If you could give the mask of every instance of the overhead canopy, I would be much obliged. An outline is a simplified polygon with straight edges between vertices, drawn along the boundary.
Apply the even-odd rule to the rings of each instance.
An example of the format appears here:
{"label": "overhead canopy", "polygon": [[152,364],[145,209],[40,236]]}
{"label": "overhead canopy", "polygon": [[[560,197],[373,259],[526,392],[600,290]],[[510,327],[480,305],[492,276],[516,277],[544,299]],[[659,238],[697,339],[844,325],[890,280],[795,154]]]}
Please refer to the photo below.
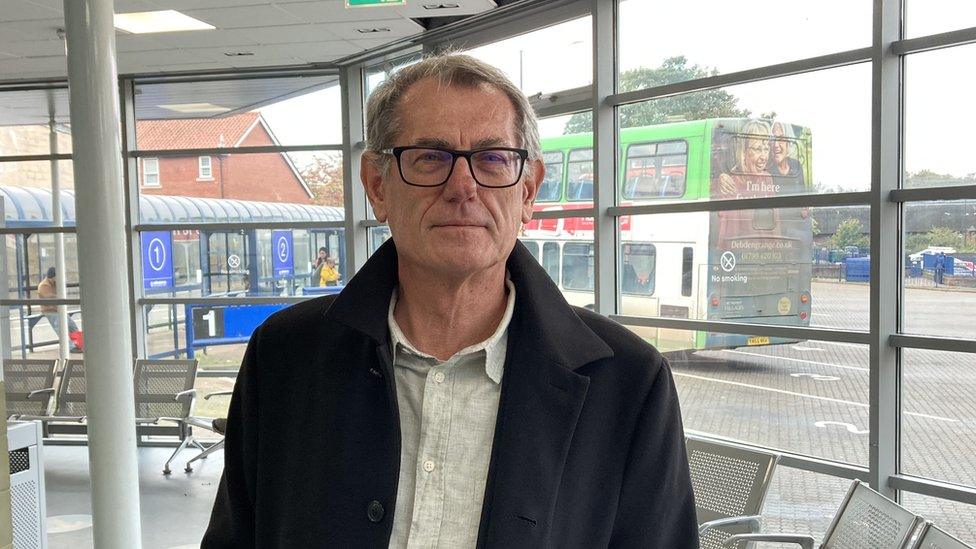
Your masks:
{"label": "overhead canopy", "polygon": [[[142,195],[140,199],[140,223],[233,223],[306,221],[318,221],[327,222],[343,220],[343,208],[313,205],[158,195]],[[48,189],[26,187],[0,186],[5,226],[11,228],[47,227],[53,223],[51,193]],[[61,206],[65,226],[75,226],[74,190],[61,190]]]}

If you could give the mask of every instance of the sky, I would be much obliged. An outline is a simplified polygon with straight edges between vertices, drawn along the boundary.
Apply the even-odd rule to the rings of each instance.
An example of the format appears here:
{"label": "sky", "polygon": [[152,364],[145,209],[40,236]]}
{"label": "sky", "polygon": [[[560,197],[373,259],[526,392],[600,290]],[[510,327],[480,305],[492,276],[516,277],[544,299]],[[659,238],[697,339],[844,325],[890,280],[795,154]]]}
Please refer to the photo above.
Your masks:
{"label": "sky", "polygon": [[[824,0],[802,3],[767,0],[685,0],[681,2],[623,0],[620,7],[620,70],[658,66],[668,57],[684,55],[690,62],[724,73],[870,46],[872,29],[871,0]],[[871,65],[862,64],[724,88],[739,99],[739,106],[757,114],[775,111],[779,119],[809,127],[813,136],[814,180],[828,188],[865,191],[870,185]],[[905,167],[910,172],[926,169],[960,176],[976,172],[976,156],[969,152],[967,121],[976,121],[976,104],[972,100],[972,67],[976,65],[976,45],[911,55],[906,62],[906,112]],[[470,53],[504,70],[527,94],[546,93],[591,84],[592,75],[591,19],[586,17],[475,49]],[[337,86],[261,109],[278,136],[285,143],[341,143],[341,106]],[[969,0],[907,0],[906,36],[912,37],[976,25],[976,2]],[[568,116],[539,122],[542,136],[561,134]]]}

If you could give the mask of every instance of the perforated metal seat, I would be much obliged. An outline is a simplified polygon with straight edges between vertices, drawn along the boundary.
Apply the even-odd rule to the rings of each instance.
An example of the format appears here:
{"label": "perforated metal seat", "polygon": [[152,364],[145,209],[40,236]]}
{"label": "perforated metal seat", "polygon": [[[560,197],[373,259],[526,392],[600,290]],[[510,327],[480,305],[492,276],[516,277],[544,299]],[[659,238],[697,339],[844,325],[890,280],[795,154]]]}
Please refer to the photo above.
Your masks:
{"label": "perforated metal seat", "polygon": [[720,442],[689,436],[686,440],[688,457],[699,525],[700,543],[702,549],[713,549],[724,547],[723,542],[733,534],[759,531],[759,517],[778,459],[778,455],[728,443]]}
{"label": "perforated metal seat", "polygon": [[57,367],[60,361],[56,359],[8,359],[3,361],[3,368],[6,398],[6,412],[9,419],[16,419],[27,416],[45,416],[50,413],[51,402],[55,394],[55,378]]}
{"label": "perforated metal seat", "polygon": [[974,549],[970,546],[937,527],[931,521],[926,521],[923,525],[912,549]]}
{"label": "perforated metal seat", "polygon": [[[855,479],[851,485],[820,546],[821,549],[903,549],[908,547],[911,537],[921,520],[921,518]],[[725,543],[727,548],[740,541],[792,543],[799,545],[805,549],[814,549],[814,540],[811,536],[792,534],[781,534],[754,533],[733,535]]]}
{"label": "perforated metal seat", "polygon": [[197,360],[158,360],[140,359],[135,362],[134,379],[135,413],[138,423],[157,423],[161,421],[175,422],[179,427],[181,442],[164,464],[163,474],[171,474],[170,464],[173,459],[188,446],[192,445],[204,452],[205,448],[193,437],[189,420],[196,394],[194,387],[198,365]]}

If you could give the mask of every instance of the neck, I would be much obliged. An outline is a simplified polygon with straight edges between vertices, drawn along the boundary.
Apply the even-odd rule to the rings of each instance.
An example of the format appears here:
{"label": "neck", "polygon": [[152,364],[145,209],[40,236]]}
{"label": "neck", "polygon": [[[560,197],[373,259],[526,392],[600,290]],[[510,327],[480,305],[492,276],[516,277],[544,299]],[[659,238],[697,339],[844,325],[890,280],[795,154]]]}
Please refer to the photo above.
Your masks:
{"label": "neck", "polygon": [[504,264],[468,276],[452,279],[445,279],[434,276],[427,270],[417,269],[401,261],[398,268],[399,285],[397,303],[394,310],[394,317],[401,330],[407,338],[418,350],[442,360],[446,360],[462,349],[485,340],[493,334],[504,314],[507,303]]}

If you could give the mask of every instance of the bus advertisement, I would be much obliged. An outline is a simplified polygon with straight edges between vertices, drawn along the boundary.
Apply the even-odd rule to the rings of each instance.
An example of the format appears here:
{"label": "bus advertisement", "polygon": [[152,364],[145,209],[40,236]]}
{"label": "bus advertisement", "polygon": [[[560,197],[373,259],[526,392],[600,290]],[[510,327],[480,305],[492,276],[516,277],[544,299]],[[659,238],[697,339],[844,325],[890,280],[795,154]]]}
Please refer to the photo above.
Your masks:
{"label": "bus advertisement", "polygon": [[[812,220],[806,207],[626,216],[619,218],[618,310],[624,315],[715,320],[798,326],[809,325],[811,309]],[[663,202],[765,197],[808,192],[811,178],[811,137],[808,128],[767,119],[714,119],[621,129],[617,188],[619,205],[659,204]],[[593,222],[589,217],[534,221],[525,225],[521,238],[573,305],[593,306]],[[546,174],[536,205],[536,211],[592,208],[593,184],[592,135],[577,133],[542,140]],[[686,330],[635,328],[636,332],[664,350],[722,348],[779,343],[787,340]]]}

